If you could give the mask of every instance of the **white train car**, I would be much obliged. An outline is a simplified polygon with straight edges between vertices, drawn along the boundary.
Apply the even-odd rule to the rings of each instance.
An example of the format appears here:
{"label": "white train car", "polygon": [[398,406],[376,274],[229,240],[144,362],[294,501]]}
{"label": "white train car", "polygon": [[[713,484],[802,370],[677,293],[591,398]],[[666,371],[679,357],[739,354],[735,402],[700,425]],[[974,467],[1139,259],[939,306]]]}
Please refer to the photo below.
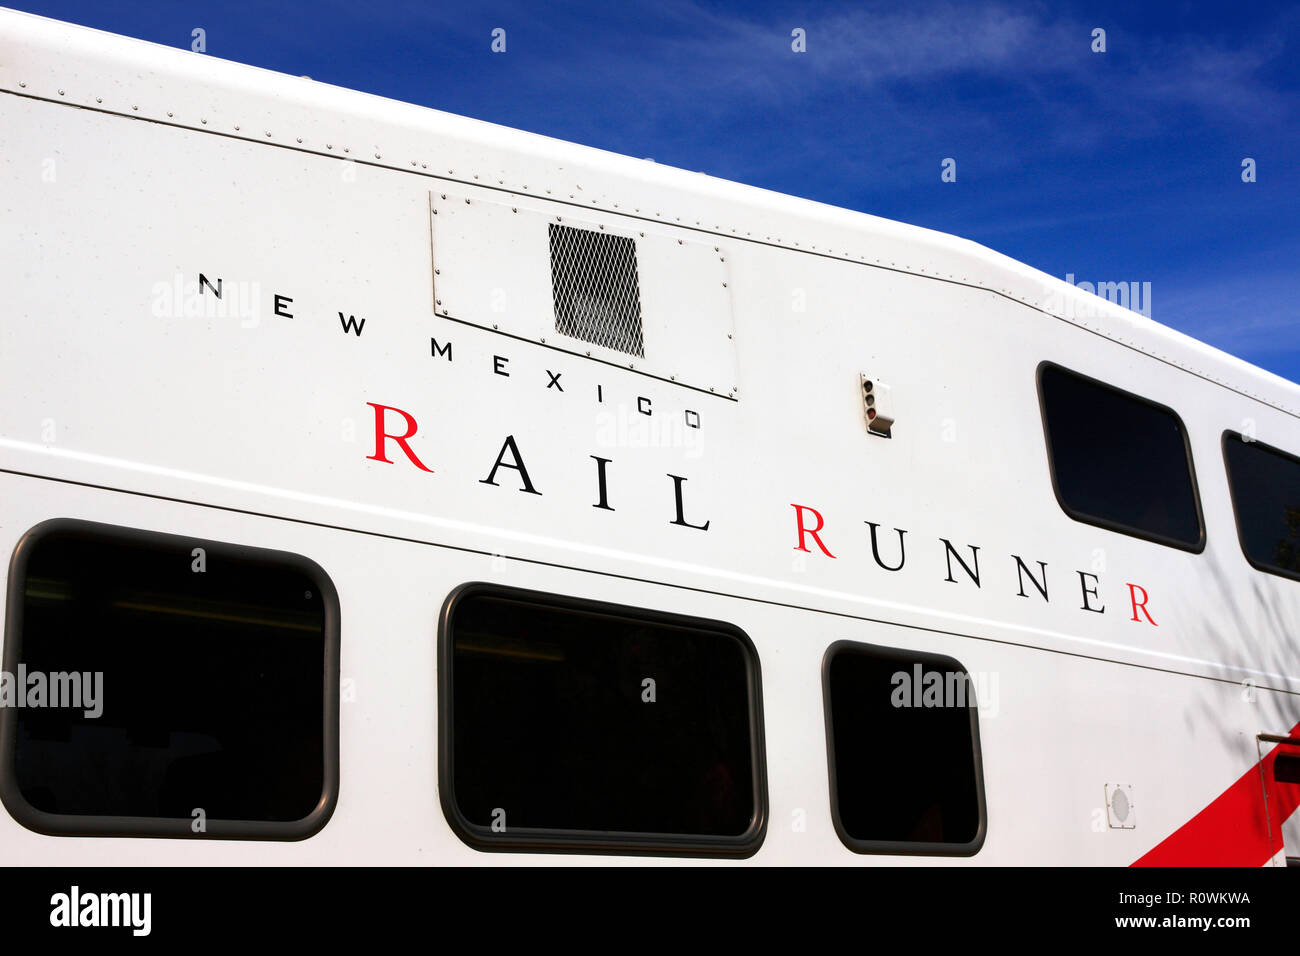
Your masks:
{"label": "white train car", "polygon": [[966,240],[604,152],[23,14],[0,12],[0,248],[6,304],[0,335],[0,554],[8,565],[0,720],[0,841],[6,861],[29,864],[494,864],[686,860],[794,864],[1283,864],[1300,854],[1300,421],[1298,386]]}

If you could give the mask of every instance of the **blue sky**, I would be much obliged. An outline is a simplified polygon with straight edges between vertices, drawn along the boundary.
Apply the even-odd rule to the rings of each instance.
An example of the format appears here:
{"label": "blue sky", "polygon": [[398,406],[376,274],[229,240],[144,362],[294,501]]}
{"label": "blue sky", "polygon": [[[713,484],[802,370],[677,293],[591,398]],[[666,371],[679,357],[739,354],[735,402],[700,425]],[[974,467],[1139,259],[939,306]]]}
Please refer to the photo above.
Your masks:
{"label": "blue sky", "polygon": [[[1062,278],[1152,283],[1152,317],[1297,382],[1300,378],[1300,6],[1265,3],[1068,3],[946,2],[821,4],[671,0],[642,5],[612,2],[439,4],[430,0],[261,2],[6,1],[19,9],[187,49],[193,27],[205,29],[208,54],[495,122],[965,236]],[[943,158],[957,159],[957,182],[940,182]],[[506,53],[490,51],[492,29],[506,29]],[[1241,162],[1254,158],[1258,181],[1243,184]],[[1091,51],[1093,29],[1106,29],[1106,53]],[[793,29],[805,30],[807,53],[791,51]]]}

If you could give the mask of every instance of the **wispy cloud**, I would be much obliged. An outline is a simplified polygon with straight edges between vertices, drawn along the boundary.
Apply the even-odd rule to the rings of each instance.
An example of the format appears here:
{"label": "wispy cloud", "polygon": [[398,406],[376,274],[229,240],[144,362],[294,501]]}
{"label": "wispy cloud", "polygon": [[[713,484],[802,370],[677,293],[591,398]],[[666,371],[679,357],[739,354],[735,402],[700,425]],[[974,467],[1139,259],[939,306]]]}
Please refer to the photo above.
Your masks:
{"label": "wispy cloud", "polygon": [[1272,356],[1300,351],[1300,298],[1294,276],[1288,271],[1282,274],[1253,271],[1245,274],[1224,271],[1217,274],[1190,275],[1157,282],[1153,295],[1155,320],[1174,326],[1207,343],[1251,361],[1268,366]]}
{"label": "wispy cloud", "polygon": [[[1048,129],[1053,144],[1092,143],[1077,131],[1097,122],[1115,136],[1154,136],[1179,121],[1178,110],[1190,109],[1213,121],[1237,125],[1255,122],[1284,123],[1295,119],[1295,99],[1278,95],[1259,74],[1282,53],[1294,16],[1282,14],[1275,23],[1263,22],[1249,42],[1232,42],[1191,34],[1155,38],[1130,35],[1111,25],[1104,57],[1090,52],[1092,24],[1042,6],[936,3],[883,8],[862,8],[811,17],[758,17],[719,12],[688,0],[677,0],[658,9],[659,27],[633,48],[594,44],[574,50],[558,75],[538,77],[541,83],[595,76],[624,102],[633,102],[648,115],[676,114],[685,100],[706,113],[816,104],[819,99],[843,92],[870,99],[879,110],[896,106],[899,115],[925,115],[945,109],[956,81],[990,84],[989,95],[1004,97]],[[792,55],[790,32],[796,25],[807,32],[807,54]],[[983,115],[973,110],[965,121],[978,124]]]}
{"label": "wispy cloud", "polygon": [[[1205,13],[1181,0],[1156,0],[1096,18],[1083,4],[987,0],[794,6],[767,0],[664,0],[646,6],[579,0],[573,7],[493,0],[471,7],[411,0],[318,0],[289,31],[254,0],[227,0],[208,26],[211,53],[344,85],[916,223],[978,240],[1056,275],[1154,282],[1154,317],[1244,357],[1300,378],[1300,327],[1293,304],[1300,299],[1295,181],[1300,177],[1300,8],[1252,4],[1237,17]],[[122,4],[85,6],[89,23],[132,34],[131,16],[187,46],[190,21],[161,23],[128,0]],[[941,158],[959,157],[959,184],[940,184]],[[1242,184],[1239,164],[1245,155],[1259,158],[1259,182]],[[490,30],[507,29],[509,54],[489,53]],[[1093,28],[1107,29],[1107,53],[1090,52]],[[791,51],[791,30],[806,30],[807,53]],[[53,8],[75,6],[82,0],[30,0]]]}

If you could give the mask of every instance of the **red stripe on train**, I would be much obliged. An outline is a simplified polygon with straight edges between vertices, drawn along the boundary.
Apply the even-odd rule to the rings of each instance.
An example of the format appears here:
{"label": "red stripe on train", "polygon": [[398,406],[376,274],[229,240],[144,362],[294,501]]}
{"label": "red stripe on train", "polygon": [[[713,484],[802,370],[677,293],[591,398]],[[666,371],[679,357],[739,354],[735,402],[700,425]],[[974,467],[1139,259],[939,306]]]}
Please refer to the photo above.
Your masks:
{"label": "red stripe on train", "polygon": [[[1282,846],[1281,825],[1300,805],[1300,785],[1273,780],[1273,764],[1285,746],[1288,753],[1300,753],[1300,746],[1277,745],[1247,771],[1227,790],[1188,822],[1135,862],[1132,866],[1263,866]],[[1269,807],[1265,806],[1264,779],[1270,788]],[[1300,723],[1287,734],[1292,737],[1300,736]]]}

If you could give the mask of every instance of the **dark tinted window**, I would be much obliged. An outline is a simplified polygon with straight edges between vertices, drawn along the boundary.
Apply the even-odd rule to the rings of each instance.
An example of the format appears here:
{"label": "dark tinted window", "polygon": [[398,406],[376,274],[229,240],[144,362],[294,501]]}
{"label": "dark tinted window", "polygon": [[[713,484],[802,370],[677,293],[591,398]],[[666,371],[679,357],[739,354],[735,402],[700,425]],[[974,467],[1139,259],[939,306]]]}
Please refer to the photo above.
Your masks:
{"label": "dark tinted window", "polygon": [[1256,442],[1247,442],[1240,435],[1226,434],[1224,442],[1224,453],[1241,545],[1248,559],[1258,568],[1293,578],[1300,578],[1300,459]]}
{"label": "dark tinted window", "polygon": [[746,637],[735,628],[630,609],[478,586],[462,590],[450,602],[443,634],[443,801],[449,816],[469,843],[491,847],[607,845],[626,850],[699,850],[703,852],[753,852],[761,835],[763,795],[756,659]]}
{"label": "dark tinted window", "polygon": [[1274,779],[1279,782],[1294,784],[1300,784],[1300,755],[1286,754],[1280,754],[1274,760]]}
{"label": "dark tinted window", "polygon": [[844,642],[830,648],[824,670],[833,812],[836,826],[844,842],[857,852],[973,855],[983,842],[984,801],[978,742],[978,715],[973,687],[963,667],[950,658]]}
{"label": "dark tinted window", "polygon": [[1042,405],[1052,473],[1057,496],[1064,510],[1074,519],[1186,549],[1199,551],[1203,544],[1200,514],[1191,459],[1182,423],[1173,410],[1046,363],[1039,371]]}
{"label": "dark tinted window", "polygon": [[[0,708],[4,742],[4,799],[12,813],[34,829],[58,833],[130,833],[297,838],[315,831],[329,816],[337,781],[337,617],[332,588],[316,566],[290,555],[180,537],[148,534],[81,522],[52,522],[34,529],[16,554],[11,580],[5,671],[29,685],[25,705]],[[32,694],[34,675],[43,675],[47,695],[40,703]]]}

